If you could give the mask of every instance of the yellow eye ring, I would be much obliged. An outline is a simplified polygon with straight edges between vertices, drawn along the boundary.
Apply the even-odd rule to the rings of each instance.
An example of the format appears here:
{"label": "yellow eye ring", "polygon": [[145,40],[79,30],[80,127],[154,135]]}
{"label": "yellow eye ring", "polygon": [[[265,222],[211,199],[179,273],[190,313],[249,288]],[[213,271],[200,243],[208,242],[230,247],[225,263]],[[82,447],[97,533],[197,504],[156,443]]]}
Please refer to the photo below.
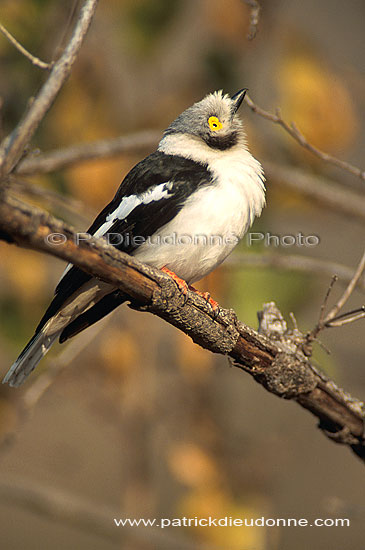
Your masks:
{"label": "yellow eye ring", "polygon": [[221,130],[223,125],[222,124],[218,118],[214,116],[211,116],[208,120],[208,122],[209,126],[212,131],[217,131]]}

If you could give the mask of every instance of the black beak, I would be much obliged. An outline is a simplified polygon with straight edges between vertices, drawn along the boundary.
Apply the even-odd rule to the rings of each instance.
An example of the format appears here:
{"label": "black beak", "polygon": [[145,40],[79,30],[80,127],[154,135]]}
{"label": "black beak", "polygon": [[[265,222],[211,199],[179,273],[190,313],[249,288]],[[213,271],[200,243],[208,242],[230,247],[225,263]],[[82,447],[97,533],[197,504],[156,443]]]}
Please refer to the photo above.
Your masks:
{"label": "black beak", "polygon": [[248,90],[249,89],[245,88],[239,91],[231,98],[233,103],[233,114],[235,114],[240,106],[244,98],[246,93]]}

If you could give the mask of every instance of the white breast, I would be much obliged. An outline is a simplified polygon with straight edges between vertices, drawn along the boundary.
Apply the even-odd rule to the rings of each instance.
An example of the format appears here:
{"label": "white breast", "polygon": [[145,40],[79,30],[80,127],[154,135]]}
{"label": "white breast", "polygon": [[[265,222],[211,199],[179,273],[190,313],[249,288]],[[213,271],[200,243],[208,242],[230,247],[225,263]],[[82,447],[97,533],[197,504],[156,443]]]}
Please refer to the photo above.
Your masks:
{"label": "white breast", "polygon": [[[209,156],[208,165],[215,177],[214,183],[200,189],[191,195],[177,216],[137,249],[134,255],[140,260],[159,268],[166,266],[180,277],[191,283],[202,278],[210,272],[226,258],[251,225],[255,217],[260,214],[265,203],[262,167],[241,144],[229,151],[207,152]],[[189,149],[197,154],[196,148],[192,148],[190,143]],[[171,148],[165,152],[171,152]]]}

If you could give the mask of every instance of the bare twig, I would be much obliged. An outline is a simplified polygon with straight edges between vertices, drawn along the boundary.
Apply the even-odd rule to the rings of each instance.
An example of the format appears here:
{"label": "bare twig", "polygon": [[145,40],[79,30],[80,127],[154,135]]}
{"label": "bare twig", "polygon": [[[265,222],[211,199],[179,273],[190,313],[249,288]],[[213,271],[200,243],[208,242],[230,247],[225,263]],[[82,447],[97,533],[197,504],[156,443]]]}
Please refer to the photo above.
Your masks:
{"label": "bare twig", "polygon": [[318,322],[311,332],[306,335],[306,344],[308,347],[308,352],[311,353],[311,344],[317,337],[320,332],[326,328],[339,327],[361,319],[365,317],[365,305],[352,311],[338,315],[339,312],[343,307],[351,295],[361,278],[365,269],[365,250],[363,255],[344,292],[326,316],[325,313],[325,308],[327,304],[329,296],[338,277],[334,276],[327,291],[324,301],[321,307],[320,316]]}
{"label": "bare twig", "polygon": [[354,273],[353,277],[342,295],[335,305],[330,311],[325,318],[324,321],[325,324],[331,321],[335,318],[338,313],[343,307],[349,298],[361,277],[364,271],[365,267],[365,250],[363,255]]}
{"label": "bare twig", "polygon": [[266,111],[254,103],[250,97],[246,94],[245,99],[246,102],[253,112],[264,118],[273,122],[279,125],[303,147],[324,161],[334,165],[358,177],[363,180],[365,180],[365,170],[361,169],[322,151],[307,141],[294,122],[288,123],[282,118],[280,109],[277,109],[275,114]]}
{"label": "bare twig", "polygon": [[53,66],[53,62],[49,63],[44,62],[35,56],[33,55],[22,46],[0,22],[0,30],[4,35],[19,52],[32,62],[32,64],[42,69],[50,70]]}
{"label": "bare twig", "polygon": [[[334,275],[333,275],[330,283],[325,296],[322,304],[320,310],[319,324],[323,324],[325,317],[325,311],[328,301],[330,295],[335,284],[338,280],[338,275],[336,274]],[[353,277],[351,277],[350,282],[352,278]]]}
{"label": "bare twig", "polygon": [[14,167],[22,156],[25,147],[28,143],[48,110],[51,106],[62,86],[68,77],[91,22],[98,0],[86,0],[80,12],[78,20],[69,42],[60,58],[55,62],[48,78],[35,98],[26,113],[11,134],[4,139],[0,147],[0,179],[5,177]]}
{"label": "bare twig", "polygon": [[342,314],[335,317],[330,321],[326,322],[326,327],[340,327],[346,324],[352,323],[355,321],[365,318],[365,306],[361,306],[361,307],[351,311]]}
{"label": "bare twig", "polygon": [[250,25],[249,32],[247,36],[248,40],[253,40],[256,36],[258,28],[259,19],[260,15],[261,7],[258,1],[256,0],[244,0],[246,4],[250,7]]}
{"label": "bare twig", "polygon": [[[240,322],[233,311],[220,309],[219,313],[213,312],[206,300],[192,292],[188,291],[187,296],[181,296],[171,278],[160,271],[139,262],[127,254],[121,253],[102,239],[91,238],[76,245],[76,236],[70,227],[36,208],[21,203],[3,193],[3,199],[0,203],[0,237],[9,242],[45,252],[71,262],[87,272],[119,288],[130,297],[134,307],[157,315],[187,334],[199,345],[213,352],[230,356],[238,366],[251,375],[268,390],[278,396],[294,400],[319,418],[325,434],[338,442],[349,445],[357,455],[365,460],[364,419],[364,404],[348,396],[333,383],[317,373],[307,357],[300,350],[299,342],[304,340],[296,336],[292,342],[289,334],[282,334],[283,338],[275,339],[273,335],[263,336]],[[47,237],[53,233],[63,233],[65,241],[54,247]]]}

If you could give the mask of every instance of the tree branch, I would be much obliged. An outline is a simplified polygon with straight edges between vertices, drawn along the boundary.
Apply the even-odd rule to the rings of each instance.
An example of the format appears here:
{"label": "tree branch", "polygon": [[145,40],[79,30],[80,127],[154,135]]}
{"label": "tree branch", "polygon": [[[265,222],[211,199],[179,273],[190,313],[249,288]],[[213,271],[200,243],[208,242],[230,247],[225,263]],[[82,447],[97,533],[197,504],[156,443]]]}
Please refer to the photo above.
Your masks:
{"label": "tree branch", "polygon": [[363,180],[365,180],[365,170],[363,170],[322,151],[307,141],[294,122],[288,123],[282,118],[280,109],[277,109],[275,114],[266,111],[254,103],[247,93],[244,99],[251,110],[260,116],[279,125],[303,147],[324,161],[334,165],[358,177]]}
{"label": "tree branch", "polygon": [[69,42],[62,55],[54,64],[49,76],[27,111],[12,133],[5,138],[0,147],[0,180],[10,173],[21,157],[25,147],[28,143],[45,115],[51,106],[62,86],[68,77],[91,22],[98,0],[86,0],[80,12],[78,20]]}
{"label": "tree branch", "polygon": [[[218,315],[213,312],[210,305],[204,299],[192,292],[188,292],[187,299],[178,292],[172,279],[160,271],[137,261],[129,255],[120,252],[101,239],[89,238],[76,244],[76,235],[70,227],[42,211],[24,204],[3,192],[3,199],[0,205],[0,238],[20,246],[42,251],[71,262],[87,272],[119,288],[131,297],[132,307],[157,315],[187,334],[199,345],[213,352],[229,356],[237,366],[249,373],[270,392],[286,399],[292,399],[320,419],[319,426],[329,438],[349,446],[365,461],[364,418],[364,404],[348,395],[317,371],[301,350],[305,338],[297,331],[288,331],[283,320],[280,325],[282,330],[277,330],[280,312],[272,307],[266,307],[261,315],[260,334],[238,321],[233,310],[220,310]],[[63,235],[59,245],[52,245],[49,236],[55,233]]]}

